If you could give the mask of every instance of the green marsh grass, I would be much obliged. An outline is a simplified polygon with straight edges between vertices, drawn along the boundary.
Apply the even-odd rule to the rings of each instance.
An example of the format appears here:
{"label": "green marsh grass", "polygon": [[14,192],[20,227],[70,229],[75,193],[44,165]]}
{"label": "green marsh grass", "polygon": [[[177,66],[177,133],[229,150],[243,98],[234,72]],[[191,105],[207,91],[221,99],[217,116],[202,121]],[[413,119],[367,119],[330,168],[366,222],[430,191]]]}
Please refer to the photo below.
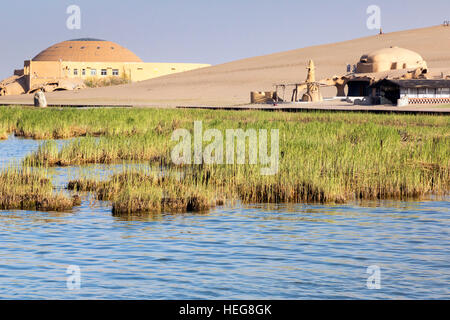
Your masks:
{"label": "green marsh grass", "polygon": [[60,150],[54,141],[49,141],[39,146],[38,150],[25,158],[24,163],[28,164],[50,166],[66,166],[92,164],[100,163],[105,164],[117,163],[121,161],[160,161],[167,158],[170,153],[168,146],[164,137],[148,132],[143,135],[127,136],[123,137],[119,136],[112,136],[96,138],[94,137],[89,137],[73,140],[68,143]]}
{"label": "green marsh grass", "polygon": [[169,131],[172,128],[177,127],[181,122],[172,109],[167,115],[168,110],[116,108],[115,109],[105,108],[79,109],[81,108],[48,108],[39,110],[31,107],[0,107],[0,125],[4,127],[9,133],[13,133],[17,136],[39,140],[46,139],[66,139],[75,137],[92,136],[111,136],[116,135],[125,136],[129,136],[142,134],[148,131],[157,132]]}
{"label": "green marsh grass", "polygon": [[[45,143],[24,161],[25,165],[59,166],[98,163],[144,162],[148,165],[158,163],[167,173],[168,177],[181,175],[183,179],[165,179],[155,183],[148,173],[125,172],[125,176],[104,182],[91,181],[91,189],[101,198],[112,201],[115,213],[130,213],[150,210],[163,211],[169,208],[204,208],[226,199],[242,201],[248,203],[311,202],[327,203],[332,202],[339,203],[361,199],[417,199],[431,194],[447,195],[450,189],[450,119],[445,116],[317,112],[297,113],[246,111],[139,109],[58,109],[36,110],[21,108],[1,108],[0,124],[17,134],[34,138],[79,137],[70,141],[59,150],[52,141]],[[280,157],[279,172],[272,176],[260,176],[260,165],[194,165],[174,166],[170,161],[169,153],[174,144],[169,138],[176,128],[186,128],[192,132],[194,120],[203,120],[203,129],[215,128],[223,132],[227,129],[280,129]]]}
{"label": "green marsh grass", "polygon": [[41,170],[32,170],[29,168],[18,169],[17,167],[12,167],[0,172],[0,210],[10,210],[14,209],[25,210],[52,211],[67,211],[73,208],[73,206],[79,204],[79,198],[76,196],[70,198],[60,193],[55,193],[47,173]]}
{"label": "green marsh grass", "polygon": [[9,130],[2,125],[0,125],[0,140],[4,140],[8,139],[8,132]]}
{"label": "green marsh grass", "polygon": [[33,139],[64,139],[83,136],[133,135],[153,131],[170,134],[175,128],[185,128],[195,120],[202,120],[213,127],[221,124],[232,125],[231,129],[237,125],[251,124],[255,126],[267,123],[301,122],[346,123],[354,125],[361,125],[369,123],[386,126],[394,126],[399,128],[410,127],[450,127],[448,116],[411,115],[381,114],[347,113],[317,112],[301,113],[266,112],[262,111],[234,111],[212,110],[168,109],[120,108],[93,108],[89,109],[69,108],[54,108],[38,109],[30,107],[0,107],[0,124],[10,133]]}
{"label": "green marsh grass", "polygon": [[164,175],[153,173],[147,173],[134,169],[127,169],[121,173],[113,175],[108,181],[99,181],[83,178],[69,182],[68,187],[69,190],[94,192],[97,196],[97,200],[107,200],[112,202],[113,210],[113,214],[125,214],[153,212],[172,212],[203,211],[224,201],[222,199],[218,199],[214,191],[201,184],[193,184],[187,183],[179,178],[179,172],[172,171],[168,172]]}

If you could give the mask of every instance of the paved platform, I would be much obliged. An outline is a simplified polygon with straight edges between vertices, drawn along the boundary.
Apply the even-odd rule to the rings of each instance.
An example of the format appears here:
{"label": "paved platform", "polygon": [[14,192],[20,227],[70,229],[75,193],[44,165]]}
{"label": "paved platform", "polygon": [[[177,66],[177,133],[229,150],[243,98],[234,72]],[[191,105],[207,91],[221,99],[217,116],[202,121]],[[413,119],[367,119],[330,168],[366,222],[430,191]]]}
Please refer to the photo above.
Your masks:
{"label": "paved platform", "polygon": [[450,105],[411,105],[400,107],[389,105],[375,105],[371,106],[355,105],[340,101],[325,101],[318,103],[281,103],[276,105],[268,104],[254,104],[231,106],[177,106],[177,108],[209,109],[232,110],[255,110],[278,111],[291,112],[314,111],[349,112],[391,113],[422,114],[441,114],[450,115]]}

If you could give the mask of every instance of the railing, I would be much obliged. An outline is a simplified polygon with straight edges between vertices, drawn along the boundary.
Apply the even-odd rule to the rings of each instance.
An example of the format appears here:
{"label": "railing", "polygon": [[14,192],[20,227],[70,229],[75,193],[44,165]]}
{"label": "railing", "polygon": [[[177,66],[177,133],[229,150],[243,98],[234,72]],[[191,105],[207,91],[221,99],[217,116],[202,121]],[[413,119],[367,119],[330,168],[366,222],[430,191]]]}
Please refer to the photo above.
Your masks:
{"label": "railing", "polygon": [[409,104],[437,104],[450,103],[450,98],[409,98]]}

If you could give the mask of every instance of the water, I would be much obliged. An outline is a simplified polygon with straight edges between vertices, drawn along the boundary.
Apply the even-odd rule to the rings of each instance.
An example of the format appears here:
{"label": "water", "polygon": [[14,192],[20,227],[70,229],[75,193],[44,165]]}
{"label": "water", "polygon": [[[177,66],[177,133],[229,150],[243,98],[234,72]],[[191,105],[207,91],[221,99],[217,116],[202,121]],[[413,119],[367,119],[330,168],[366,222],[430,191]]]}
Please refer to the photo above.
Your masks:
{"label": "water", "polygon": [[[302,204],[292,205],[228,205],[216,208],[204,214],[169,214],[128,217],[112,217],[109,202],[91,202],[87,196],[81,206],[68,213],[52,213],[21,211],[0,211],[0,298],[9,299],[344,299],[409,299],[450,298],[449,201],[402,202],[396,201],[369,202],[359,205],[355,203],[332,206]],[[20,160],[26,154],[35,149],[40,142],[12,138],[0,143],[0,166],[5,167],[11,159]],[[81,287],[70,291],[67,286],[67,269],[71,264],[80,267]],[[380,289],[367,289],[367,268],[374,265],[380,267]],[[74,169],[62,168],[53,171],[61,187]]]}

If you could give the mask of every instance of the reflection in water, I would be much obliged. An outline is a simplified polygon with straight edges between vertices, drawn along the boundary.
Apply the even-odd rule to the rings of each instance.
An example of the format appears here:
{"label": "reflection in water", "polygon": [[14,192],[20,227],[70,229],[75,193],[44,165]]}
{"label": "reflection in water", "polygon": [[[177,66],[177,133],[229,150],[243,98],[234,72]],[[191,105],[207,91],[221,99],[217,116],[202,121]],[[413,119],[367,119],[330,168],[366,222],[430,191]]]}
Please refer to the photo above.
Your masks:
{"label": "reflection in water", "polygon": [[[394,201],[378,201],[328,206],[314,204],[264,205],[246,205],[231,203],[202,214],[157,214],[133,216],[112,216],[110,203],[97,201],[87,194],[83,198],[82,205],[67,213],[12,211],[0,211],[0,298],[91,299],[143,299],[225,299],[412,298],[450,298],[449,200],[404,202]],[[19,149],[17,139],[0,142],[0,165],[4,167],[12,159],[20,159],[36,148],[39,142],[21,139]],[[51,170],[58,187],[63,189],[68,179],[86,172],[102,176],[117,169],[103,166],[87,166],[82,169],[72,168],[56,168]],[[81,290],[69,291],[66,287],[66,270],[69,265],[78,265],[81,270]],[[381,290],[368,290],[366,268],[375,264],[382,269]]]}
{"label": "reflection in water", "polygon": [[113,216],[114,219],[119,222],[160,222],[164,220],[164,214],[158,213],[150,213],[148,214],[141,214],[137,215],[135,214],[125,215],[121,215]]}

